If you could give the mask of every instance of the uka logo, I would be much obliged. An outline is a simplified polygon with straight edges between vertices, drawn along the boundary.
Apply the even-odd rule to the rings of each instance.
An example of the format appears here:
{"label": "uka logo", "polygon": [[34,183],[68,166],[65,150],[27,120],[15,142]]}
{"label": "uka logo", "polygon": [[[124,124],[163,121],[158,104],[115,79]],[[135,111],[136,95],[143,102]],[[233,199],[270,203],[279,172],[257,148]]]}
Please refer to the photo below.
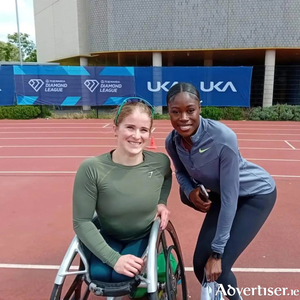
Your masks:
{"label": "uka logo", "polygon": [[37,92],[38,92],[44,84],[43,80],[39,79],[29,79],[31,80],[27,83]]}
{"label": "uka logo", "polygon": [[97,80],[91,79],[87,79],[89,80],[85,80],[84,85],[92,92],[94,92],[97,87],[98,87],[99,83]]}
{"label": "uka logo", "polygon": [[[200,90],[203,92],[212,92],[214,89],[219,92],[226,92],[228,88],[232,90],[232,92],[237,92],[237,91],[234,85],[231,81],[229,81],[225,83],[222,81],[220,81],[216,83],[212,81],[211,80],[209,86],[205,86],[205,83],[202,81],[200,81]],[[169,89],[174,85],[178,83],[179,82],[174,82],[170,85],[170,81],[168,81],[161,83],[159,80],[156,84],[156,87],[150,85],[153,83],[149,81],[147,83],[147,89],[152,92],[158,92],[161,90],[168,92]]]}

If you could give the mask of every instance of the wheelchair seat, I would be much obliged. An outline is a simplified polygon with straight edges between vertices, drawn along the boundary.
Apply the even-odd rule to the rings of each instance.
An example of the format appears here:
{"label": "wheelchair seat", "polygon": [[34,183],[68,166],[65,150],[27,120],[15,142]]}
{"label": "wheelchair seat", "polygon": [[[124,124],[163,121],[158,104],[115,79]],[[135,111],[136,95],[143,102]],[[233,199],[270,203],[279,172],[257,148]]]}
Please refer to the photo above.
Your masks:
{"label": "wheelchair seat", "polygon": [[[132,279],[127,281],[114,283],[108,282],[103,282],[91,279],[88,260],[83,250],[82,244],[77,236],[74,237],[66,253],[56,276],[50,300],[87,300],[91,292],[97,296],[102,296],[112,298],[128,295],[132,298],[138,298],[147,294],[151,300],[156,300],[168,297],[168,300],[176,299],[179,290],[182,295],[181,300],[187,300],[187,289],[184,268],[180,246],[174,227],[170,221],[164,231],[159,230],[160,220],[158,217],[153,223],[149,237],[148,245],[143,256],[145,260],[145,266],[141,273]],[[67,285],[66,278],[70,275],[75,275],[75,278],[68,288],[63,286]],[[78,255],[79,257],[79,265],[74,272],[72,264]],[[100,224],[98,218],[94,218],[93,223],[99,228]],[[84,285],[86,286],[85,291],[81,291]],[[168,243],[173,244],[168,247]],[[182,288],[178,290],[178,285]]]}

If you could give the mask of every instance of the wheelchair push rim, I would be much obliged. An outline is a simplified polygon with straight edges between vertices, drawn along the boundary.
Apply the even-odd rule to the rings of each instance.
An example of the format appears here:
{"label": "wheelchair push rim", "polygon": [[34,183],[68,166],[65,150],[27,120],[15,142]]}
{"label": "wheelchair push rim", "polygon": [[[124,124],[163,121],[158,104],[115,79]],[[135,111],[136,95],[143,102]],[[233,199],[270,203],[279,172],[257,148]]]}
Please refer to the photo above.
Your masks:
{"label": "wheelchair push rim", "polygon": [[[185,275],[184,265],[178,238],[176,234],[175,230],[171,222],[169,222],[167,228],[159,234],[157,242],[158,261],[158,288],[156,293],[147,294],[150,300],[188,300],[187,287]],[[159,268],[163,268],[163,275],[159,273]]]}

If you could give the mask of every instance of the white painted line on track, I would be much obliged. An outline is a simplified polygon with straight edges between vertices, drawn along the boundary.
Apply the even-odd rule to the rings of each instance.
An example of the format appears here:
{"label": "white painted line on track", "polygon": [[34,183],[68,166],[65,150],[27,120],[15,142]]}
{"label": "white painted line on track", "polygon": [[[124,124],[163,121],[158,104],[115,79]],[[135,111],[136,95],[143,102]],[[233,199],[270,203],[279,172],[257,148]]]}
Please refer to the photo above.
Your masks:
{"label": "white painted line on track", "polygon": [[300,176],[298,175],[271,175],[272,177],[283,178],[300,178]]}
{"label": "white painted line on track", "polygon": [[[235,272],[242,272],[249,273],[247,272],[254,273],[300,273],[300,269],[292,268],[232,268],[232,271]],[[192,272],[193,272],[193,267],[185,267],[185,271]]]}
{"label": "white painted line on track", "polygon": [[284,159],[278,158],[280,159],[276,158],[274,159],[262,158],[245,158],[246,160],[253,161],[268,161],[283,162],[300,162],[300,159]]}
{"label": "white painted line on track", "polygon": [[[89,148],[93,147],[98,148],[117,147],[116,146],[115,144],[111,145],[102,145],[98,144],[100,145],[0,145],[0,148],[70,148],[68,147],[74,148],[78,147],[79,148]],[[300,149],[282,148],[264,148],[258,147],[260,148],[252,147],[239,147],[239,149],[259,150],[286,150],[284,151],[300,150]],[[163,146],[156,146],[159,148],[165,148],[164,144]]]}
{"label": "white painted line on track", "polygon": [[151,133],[153,133],[154,132],[156,128],[154,126],[153,129],[152,128]]}
{"label": "white painted line on track", "polygon": [[13,174],[76,174],[76,171],[0,171],[0,174],[8,174],[6,175]]}
{"label": "white painted line on track", "polygon": [[90,140],[105,140],[109,139],[116,140],[116,137],[10,137],[6,138],[0,138],[0,140]]}
{"label": "white painted line on track", "polygon": [[[233,273],[234,272],[246,272],[244,273],[252,272],[256,273],[260,272],[267,273],[300,273],[300,269],[294,268],[232,268]],[[58,265],[46,265],[24,264],[0,264],[0,268],[3,269],[25,269],[46,270],[58,270],[60,266]],[[185,267],[185,271],[189,272],[193,272],[193,267]],[[71,265],[70,270],[74,270],[78,269],[78,266],[72,266]]]}
{"label": "white painted line on track", "polygon": [[265,128],[260,126],[259,128],[255,128],[255,129],[251,127],[229,127],[233,130],[251,130],[255,131],[259,130],[260,131],[268,131],[266,130],[273,131],[300,131],[300,127],[291,129],[292,128],[283,129],[285,128],[280,129],[274,128]]}
{"label": "white painted line on track", "polygon": [[[110,134],[114,131],[107,131],[103,132],[99,131],[79,131],[76,130],[72,131],[1,131],[0,134],[50,134],[56,133],[71,134],[69,133],[78,134],[91,134],[91,133],[99,135],[104,134]],[[299,134],[291,134],[281,133],[283,134],[277,133],[237,133],[238,137],[240,135],[245,135],[266,136],[295,136],[299,137]],[[170,131],[157,131],[158,127],[155,127],[155,133],[158,134],[167,134],[171,132],[171,128]],[[112,130],[112,128],[108,127],[105,128]],[[100,129],[103,128],[104,127],[100,127]]]}
{"label": "white painted line on track", "polygon": [[[10,174],[18,175],[27,174],[57,174],[55,175],[64,174],[76,174],[77,171],[19,171],[15,170],[17,171],[0,171],[0,175],[3,174],[9,175]],[[300,178],[300,175],[271,175],[272,177],[283,178]],[[173,173],[172,171],[172,175],[175,175],[174,171]]]}
{"label": "white painted line on track", "polygon": [[285,150],[289,151],[294,150],[300,150],[300,149],[283,148],[273,148],[269,147],[271,148],[257,147],[239,147],[239,149],[244,149],[259,150]]}
{"label": "white painted line on track", "polygon": [[[94,155],[76,155],[72,156],[60,155],[47,155],[33,156],[27,155],[29,156],[23,155],[24,156],[20,155],[11,156],[7,155],[9,156],[0,156],[0,159],[67,159],[87,158],[96,156]],[[286,159],[276,158],[272,159],[264,158],[245,158],[246,160],[253,161],[265,161],[284,162],[300,162],[300,159]]]}
{"label": "white painted line on track", "polygon": [[[19,128],[25,129],[23,128],[38,129],[56,129],[60,128],[65,129],[80,129],[84,128],[93,129],[99,129],[104,128],[100,125],[102,124],[98,124],[99,126],[95,127],[97,126],[74,126],[70,127],[66,126],[61,127],[45,126],[37,126],[39,127],[31,126],[25,126],[13,127],[7,126],[4,128],[11,129],[21,129]],[[4,129],[3,126],[2,129]],[[106,124],[105,122],[104,124]],[[78,125],[77,123],[76,125]],[[87,125],[86,123],[85,125]]]}
{"label": "white painted line on track", "polygon": [[[78,148],[91,148],[116,147],[116,145],[2,145],[0,147],[5,148]],[[158,147],[160,147],[159,145]],[[161,147],[163,147],[162,145]]]}
{"label": "white painted line on track", "polygon": [[[238,139],[238,141],[251,141],[266,142],[282,142],[285,140],[281,139]],[[300,142],[300,140],[291,140],[295,142]]]}
{"label": "white painted line on track", "polygon": [[[95,137],[96,136],[91,137],[81,136],[72,137],[68,136],[64,137],[55,137],[57,136],[50,137],[46,136],[48,137],[0,137],[0,140],[90,140],[88,139],[95,140],[108,140],[106,139],[116,140],[116,137],[103,137],[99,136]],[[285,142],[294,149],[294,147],[286,141],[282,139],[275,139],[271,140],[267,139],[238,139],[238,141],[243,141],[272,142]],[[165,140],[165,138],[163,137],[155,137],[155,139],[161,140]],[[296,142],[300,142],[300,140],[292,140],[290,141]],[[151,132],[153,133],[155,129],[154,127]]]}
{"label": "white painted line on track", "polygon": [[296,148],[289,143],[289,142],[285,140],[285,143],[293,149],[295,150]]}
{"label": "white painted line on track", "polygon": [[[61,126],[65,124],[62,123],[58,124],[52,124],[49,126],[51,124],[46,124],[46,123],[40,125],[47,125],[45,126],[27,126],[23,124],[20,124],[20,126],[12,126],[6,125],[5,128],[1,122],[0,122],[2,129],[17,129],[22,128],[22,129],[26,128],[34,129],[49,128],[53,129],[64,128],[91,128],[89,129],[96,128],[104,128],[102,127],[108,123],[97,123],[93,124],[84,123],[83,122],[81,127],[79,123],[75,123],[73,124],[71,123],[67,124],[68,126]],[[298,128],[283,128],[279,129],[275,128],[265,128],[260,126],[259,128],[245,127],[229,127],[233,130],[253,130],[255,135],[257,131],[299,131],[300,133],[300,127]],[[162,129],[169,129],[170,131],[174,128],[170,126],[161,126]],[[98,125],[96,126],[88,126],[90,125]],[[39,125],[37,124],[31,124],[34,125]],[[59,125],[60,126],[55,126],[55,125]],[[69,126],[70,125],[75,125],[73,126]],[[156,125],[156,127],[160,127],[158,126]]]}
{"label": "white painted line on track", "polygon": [[[273,175],[271,174],[272,177],[283,178],[300,178],[300,175]],[[172,175],[175,175],[175,172],[172,172]]]}
{"label": "white painted line on track", "polygon": [[106,120],[106,122],[82,122],[78,121],[70,122],[53,122],[48,120],[44,122],[26,122],[28,121],[22,122],[2,122],[0,119],[0,124],[5,126],[8,127],[13,126],[24,127],[28,127],[25,125],[49,125],[53,126],[58,125],[103,125],[107,124],[107,122],[111,120],[112,122],[112,119],[103,119],[101,120]]}
{"label": "white painted line on track", "polygon": [[105,128],[109,126],[111,124],[109,123],[108,123],[101,128]]}
{"label": "white painted line on track", "polygon": [[85,158],[94,157],[92,156],[0,156],[0,159],[58,159],[75,158]]}

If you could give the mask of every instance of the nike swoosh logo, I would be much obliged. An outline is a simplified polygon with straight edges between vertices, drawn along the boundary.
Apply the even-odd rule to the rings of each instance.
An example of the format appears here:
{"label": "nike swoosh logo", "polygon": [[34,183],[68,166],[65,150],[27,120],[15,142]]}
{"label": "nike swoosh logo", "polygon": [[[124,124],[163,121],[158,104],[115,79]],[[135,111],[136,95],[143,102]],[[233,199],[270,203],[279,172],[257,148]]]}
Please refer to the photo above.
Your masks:
{"label": "nike swoosh logo", "polygon": [[210,148],[202,149],[200,147],[199,152],[202,153],[203,153],[209,149]]}

